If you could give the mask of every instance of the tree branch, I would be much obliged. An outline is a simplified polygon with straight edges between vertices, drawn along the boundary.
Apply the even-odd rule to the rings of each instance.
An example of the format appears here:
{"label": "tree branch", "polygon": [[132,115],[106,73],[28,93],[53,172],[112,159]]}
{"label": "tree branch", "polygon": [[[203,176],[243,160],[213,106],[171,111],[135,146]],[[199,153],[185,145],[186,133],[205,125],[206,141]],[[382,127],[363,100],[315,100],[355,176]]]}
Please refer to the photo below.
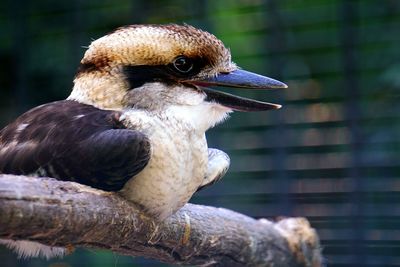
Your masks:
{"label": "tree branch", "polygon": [[116,194],[98,190],[72,182],[63,182],[48,178],[36,178],[8,175],[0,175],[0,238],[37,241],[47,245],[88,247],[108,249],[121,254],[153,258],[166,263],[212,266],[321,266],[321,258],[318,237],[305,218],[288,218],[275,223],[264,219],[256,220],[226,209],[190,204],[185,205],[179,212],[163,222],[157,222],[148,217],[137,208]]}

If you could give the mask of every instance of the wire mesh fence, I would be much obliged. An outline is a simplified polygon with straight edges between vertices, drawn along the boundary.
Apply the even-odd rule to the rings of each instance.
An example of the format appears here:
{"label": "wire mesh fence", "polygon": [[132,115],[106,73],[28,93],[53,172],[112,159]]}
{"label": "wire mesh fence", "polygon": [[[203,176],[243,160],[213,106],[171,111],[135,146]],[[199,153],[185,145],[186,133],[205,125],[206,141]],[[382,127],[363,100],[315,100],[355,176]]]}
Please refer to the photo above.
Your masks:
{"label": "wire mesh fence", "polygon": [[[398,47],[400,39],[400,2],[396,1],[247,0],[199,1],[168,0],[164,1],[113,1],[109,0],[91,1],[76,0],[64,2],[19,0],[2,2],[0,13],[0,87],[0,121],[3,126],[25,110],[39,104],[64,98],[69,94],[75,71],[87,45],[93,40],[120,26],[135,23],[188,23],[212,32],[231,48],[234,61],[244,68],[285,81],[290,87],[283,91],[256,92],[250,91],[234,93],[283,104],[283,109],[264,113],[235,113],[228,122],[209,131],[208,138],[210,147],[217,147],[227,152],[232,160],[231,169],[221,182],[195,196],[192,202],[229,208],[254,217],[305,216],[319,232],[328,266],[400,266],[400,104],[400,53]],[[80,251],[62,260],[46,262],[37,260],[17,261],[15,256],[1,249],[0,257],[11,266],[38,266],[60,264],[75,266],[139,265],[160,266],[156,262],[113,255],[109,253]]]}

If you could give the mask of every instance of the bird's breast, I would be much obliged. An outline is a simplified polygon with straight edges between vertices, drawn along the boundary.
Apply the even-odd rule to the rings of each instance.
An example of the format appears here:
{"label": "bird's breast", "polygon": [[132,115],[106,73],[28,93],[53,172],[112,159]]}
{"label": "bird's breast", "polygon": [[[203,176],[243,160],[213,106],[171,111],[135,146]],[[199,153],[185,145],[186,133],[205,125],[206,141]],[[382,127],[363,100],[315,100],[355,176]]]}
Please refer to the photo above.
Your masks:
{"label": "bird's breast", "polygon": [[207,149],[207,145],[204,132],[199,132],[184,123],[171,118],[164,119],[138,113],[136,114],[132,113],[128,118],[130,124],[137,130],[143,131],[149,138],[151,142],[151,157],[147,166],[137,175],[130,180],[123,188],[122,193],[127,199],[140,205],[150,214],[160,219],[164,219],[176,211],[189,201],[190,198],[203,181],[205,175],[208,158]]}

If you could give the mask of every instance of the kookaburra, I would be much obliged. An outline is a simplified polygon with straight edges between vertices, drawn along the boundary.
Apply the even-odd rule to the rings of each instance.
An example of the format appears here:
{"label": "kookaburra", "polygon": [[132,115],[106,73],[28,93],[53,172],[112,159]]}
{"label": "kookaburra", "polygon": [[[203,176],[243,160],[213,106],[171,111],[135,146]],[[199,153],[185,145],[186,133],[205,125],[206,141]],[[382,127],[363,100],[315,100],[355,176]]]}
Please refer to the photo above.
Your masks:
{"label": "kookaburra", "polygon": [[[42,105],[32,109],[19,117],[0,132],[0,172],[4,173],[54,177],[61,180],[73,181],[108,191],[118,191],[123,197],[139,206],[148,214],[158,220],[163,220],[185,205],[194,193],[204,186],[214,183],[224,175],[231,163],[226,153],[208,147],[205,135],[206,130],[223,121],[231,111],[259,111],[277,109],[279,105],[252,100],[210,89],[215,86],[268,89],[273,88],[286,88],[285,84],[273,79],[239,69],[232,61],[230,51],[214,35],[187,25],[165,25],[133,25],[120,28],[113,32],[92,42],[81,61],[70,96],[65,100]],[[53,248],[27,241],[0,241],[16,248],[24,256],[41,256],[49,257],[63,253],[63,248]]]}

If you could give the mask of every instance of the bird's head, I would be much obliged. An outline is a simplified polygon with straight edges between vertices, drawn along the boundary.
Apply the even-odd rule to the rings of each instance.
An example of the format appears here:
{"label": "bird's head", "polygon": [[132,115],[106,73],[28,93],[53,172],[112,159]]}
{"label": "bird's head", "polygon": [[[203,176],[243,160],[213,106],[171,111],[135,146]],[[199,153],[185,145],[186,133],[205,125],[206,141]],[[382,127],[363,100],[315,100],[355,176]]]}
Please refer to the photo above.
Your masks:
{"label": "bird's head", "polygon": [[230,52],[221,41],[211,34],[188,25],[133,25],[120,28],[113,32],[92,42],[82,60],[74,82],[74,88],[69,98],[104,109],[113,109],[117,110],[133,108],[146,110],[155,113],[173,110],[177,112],[187,112],[210,118],[210,126],[223,119],[226,114],[232,110],[251,111],[278,109],[279,105],[257,101],[236,96],[207,88],[211,86],[219,86],[266,89],[285,88],[286,85],[276,80],[239,69],[232,61]]}

